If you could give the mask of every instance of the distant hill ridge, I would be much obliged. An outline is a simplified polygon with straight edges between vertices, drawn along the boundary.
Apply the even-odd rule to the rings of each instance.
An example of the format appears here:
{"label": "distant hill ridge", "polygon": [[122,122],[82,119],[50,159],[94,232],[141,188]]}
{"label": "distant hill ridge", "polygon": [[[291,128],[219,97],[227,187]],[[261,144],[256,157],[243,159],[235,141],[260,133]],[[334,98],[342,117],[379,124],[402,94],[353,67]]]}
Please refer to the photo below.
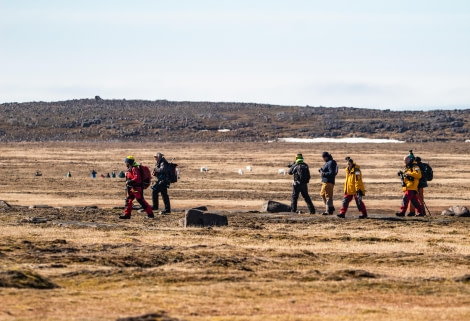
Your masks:
{"label": "distant hill ridge", "polygon": [[470,110],[397,111],[366,109],[347,107],[330,108],[326,107],[316,107],[284,106],[248,103],[198,102],[175,102],[163,100],[152,101],[136,100],[105,100],[98,97],[94,99],[86,99],[51,102],[7,103],[0,104],[0,142],[69,141],[106,141],[223,142],[253,142],[273,140],[286,137],[308,138],[323,137],[357,137],[391,139],[397,139],[413,142],[444,141],[464,141],[469,138],[469,128]]}

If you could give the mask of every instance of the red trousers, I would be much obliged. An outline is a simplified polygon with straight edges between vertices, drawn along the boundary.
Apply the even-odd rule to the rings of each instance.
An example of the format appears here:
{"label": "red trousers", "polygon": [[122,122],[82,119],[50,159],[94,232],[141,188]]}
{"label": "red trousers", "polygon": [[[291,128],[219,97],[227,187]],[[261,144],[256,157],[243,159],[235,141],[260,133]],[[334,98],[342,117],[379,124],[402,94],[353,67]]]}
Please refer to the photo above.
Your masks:
{"label": "red trousers", "polygon": [[344,196],[341,209],[340,210],[340,214],[344,214],[346,213],[349,206],[349,204],[354,197],[356,204],[356,205],[358,209],[363,215],[367,215],[367,211],[364,202],[362,201],[362,197],[361,197],[357,195],[352,195],[344,194]]}
{"label": "red trousers", "polygon": [[410,202],[412,203],[417,210],[418,214],[425,214],[424,211],[423,205],[419,202],[418,193],[417,191],[412,190],[409,190],[405,191],[403,196],[401,208],[401,213],[405,213],[407,209]]}
{"label": "red trousers", "polygon": [[126,201],[127,205],[124,211],[124,215],[128,215],[130,216],[132,211],[134,198],[135,198],[146,212],[148,214],[153,214],[152,209],[148,202],[144,199],[141,187],[133,187],[128,189],[128,195]]}

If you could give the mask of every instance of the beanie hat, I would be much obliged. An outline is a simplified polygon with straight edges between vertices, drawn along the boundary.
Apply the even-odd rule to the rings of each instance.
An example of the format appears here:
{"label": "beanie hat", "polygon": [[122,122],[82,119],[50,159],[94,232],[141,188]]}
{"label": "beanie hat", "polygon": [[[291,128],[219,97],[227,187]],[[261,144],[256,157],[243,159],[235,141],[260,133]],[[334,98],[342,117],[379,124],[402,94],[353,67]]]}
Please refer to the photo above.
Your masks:
{"label": "beanie hat", "polygon": [[303,155],[300,153],[299,152],[296,156],[296,161],[297,165],[298,163],[302,163],[304,162]]}
{"label": "beanie hat", "polygon": [[409,154],[407,155],[410,159],[412,161],[416,160],[415,159],[415,157],[412,150],[409,150]]}
{"label": "beanie hat", "polygon": [[331,155],[326,151],[325,150],[322,154],[322,157],[328,157]]}

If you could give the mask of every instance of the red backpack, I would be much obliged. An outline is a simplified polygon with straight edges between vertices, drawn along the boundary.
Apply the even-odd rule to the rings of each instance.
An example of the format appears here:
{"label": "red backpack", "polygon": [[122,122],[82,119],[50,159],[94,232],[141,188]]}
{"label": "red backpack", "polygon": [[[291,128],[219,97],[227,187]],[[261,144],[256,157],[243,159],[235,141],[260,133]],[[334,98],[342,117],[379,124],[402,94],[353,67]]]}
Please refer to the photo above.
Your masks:
{"label": "red backpack", "polygon": [[139,165],[140,172],[142,177],[142,187],[143,189],[147,189],[151,184],[151,174],[150,170],[147,166],[141,165]]}

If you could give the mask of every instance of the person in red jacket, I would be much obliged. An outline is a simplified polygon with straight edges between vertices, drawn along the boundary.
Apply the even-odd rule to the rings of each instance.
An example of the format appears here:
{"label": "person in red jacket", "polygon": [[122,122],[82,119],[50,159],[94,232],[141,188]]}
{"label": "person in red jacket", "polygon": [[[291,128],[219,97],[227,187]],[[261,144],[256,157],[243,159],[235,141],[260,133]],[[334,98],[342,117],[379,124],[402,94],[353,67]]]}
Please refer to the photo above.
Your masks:
{"label": "person in red jacket", "polygon": [[154,218],[152,208],[149,204],[144,198],[142,184],[142,176],[141,171],[139,165],[135,160],[133,156],[127,156],[125,159],[125,163],[128,169],[126,176],[126,186],[127,190],[126,207],[124,210],[124,215],[119,216],[119,219],[130,219],[133,206],[134,199],[136,199],[145,211],[148,218]]}

